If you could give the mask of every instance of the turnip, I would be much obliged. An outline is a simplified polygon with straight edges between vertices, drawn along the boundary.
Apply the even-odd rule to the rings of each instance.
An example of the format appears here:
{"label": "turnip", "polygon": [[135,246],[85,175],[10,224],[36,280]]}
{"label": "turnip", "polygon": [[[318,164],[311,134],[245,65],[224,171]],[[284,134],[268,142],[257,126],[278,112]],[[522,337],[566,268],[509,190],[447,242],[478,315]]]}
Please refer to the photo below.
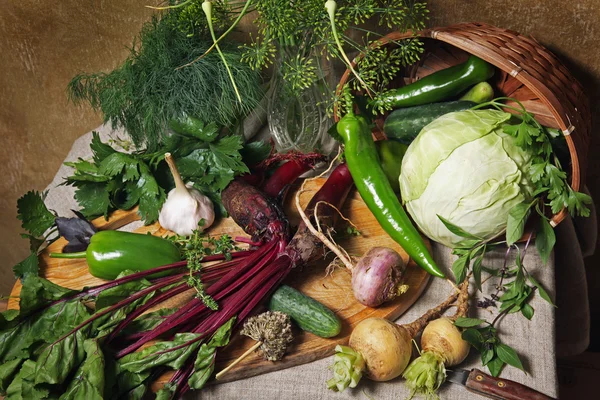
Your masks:
{"label": "turnip", "polygon": [[383,247],[374,247],[367,252],[358,262],[352,271],[352,288],[355,297],[361,304],[372,307],[376,307],[387,301],[392,300],[401,294],[405,293],[409,286],[401,284],[406,264],[399,254],[391,248]]}
{"label": "turnip", "polygon": [[371,307],[377,307],[385,302],[393,299],[407,291],[409,286],[402,284],[406,263],[395,250],[385,247],[373,247],[354,265],[352,260],[345,250],[335,243],[329,231],[325,232],[320,227],[325,221],[325,225],[330,227],[334,225],[323,220],[322,211],[317,219],[317,209],[323,208],[332,209],[339,213],[339,210],[330,204],[323,201],[317,202],[314,208],[314,215],[309,218],[302,209],[299,198],[303,191],[302,187],[296,194],[296,207],[303,221],[303,225],[314,235],[316,241],[320,241],[331,250],[352,274],[352,285],[354,296],[361,304]]}
{"label": "turnip", "polygon": [[436,392],[445,380],[446,376],[446,367],[460,364],[467,356],[469,352],[469,344],[462,337],[462,333],[454,324],[457,318],[465,316],[468,309],[468,278],[463,285],[458,300],[458,308],[456,314],[451,317],[444,317],[431,321],[425,328],[421,337],[421,353],[419,357],[412,361],[403,374],[407,384],[412,390],[411,396],[416,393],[423,394],[426,398],[437,399]]}
{"label": "turnip", "polygon": [[[328,388],[338,391],[348,387],[355,387],[363,372],[369,378],[375,381],[387,381],[398,377],[406,368],[410,360],[412,352],[412,342],[414,338],[425,326],[429,321],[440,317],[456,300],[459,294],[456,289],[449,298],[435,308],[429,310],[422,316],[411,323],[404,325],[399,325],[382,318],[368,318],[359,323],[354,329],[349,340],[349,348],[338,349],[334,366],[334,377],[328,381]],[[462,289],[467,284],[463,282]],[[348,380],[349,375],[352,379]]]}

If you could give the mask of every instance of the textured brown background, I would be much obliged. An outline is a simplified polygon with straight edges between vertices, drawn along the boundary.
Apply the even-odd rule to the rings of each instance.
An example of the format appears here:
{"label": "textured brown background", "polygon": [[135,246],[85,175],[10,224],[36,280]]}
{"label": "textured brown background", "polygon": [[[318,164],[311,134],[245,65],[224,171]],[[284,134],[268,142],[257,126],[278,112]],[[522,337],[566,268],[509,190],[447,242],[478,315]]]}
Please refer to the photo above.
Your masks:
{"label": "textured brown background", "polygon": [[[101,124],[101,117],[85,108],[77,108],[67,102],[65,88],[69,80],[80,71],[111,71],[127,54],[127,47],[142,24],[153,12],[143,6],[157,0],[63,0],[56,2],[23,0],[4,2],[0,10],[0,153],[3,178],[0,182],[0,253],[3,257],[0,266],[0,294],[6,294],[14,281],[10,267],[27,255],[27,243],[19,238],[20,224],[16,217],[16,199],[30,189],[42,190],[50,181],[76,138]],[[600,0],[557,1],[515,0],[510,1],[456,0],[434,0],[429,2],[431,13],[431,25],[444,25],[461,22],[480,21],[530,34],[560,56],[587,88],[596,116],[599,110],[600,68]],[[600,142],[594,139],[591,149],[588,183],[595,198],[600,201],[600,162],[596,156]],[[598,268],[590,269],[590,279],[600,279]],[[589,263],[595,267],[598,257]],[[600,308],[597,303],[592,305],[596,310]]]}

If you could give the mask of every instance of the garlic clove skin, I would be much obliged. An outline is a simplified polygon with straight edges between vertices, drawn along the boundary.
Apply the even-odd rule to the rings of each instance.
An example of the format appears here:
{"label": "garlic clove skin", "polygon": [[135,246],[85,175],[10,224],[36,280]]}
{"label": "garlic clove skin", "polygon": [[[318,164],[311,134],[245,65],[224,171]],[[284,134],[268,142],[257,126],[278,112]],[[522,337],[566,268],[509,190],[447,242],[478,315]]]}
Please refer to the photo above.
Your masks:
{"label": "garlic clove skin", "polygon": [[[178,190],[178,188],[172,189],[169,193],[159,215],[159,222],[162,227],[182,236],[188,236],[192,234],[194,230],[203,231],[212,225],[215,218],[213,205],[210,199],[189,185],[186,185],[186,191]],[[199,227],[198,223],[204,218],[204,225]]]}

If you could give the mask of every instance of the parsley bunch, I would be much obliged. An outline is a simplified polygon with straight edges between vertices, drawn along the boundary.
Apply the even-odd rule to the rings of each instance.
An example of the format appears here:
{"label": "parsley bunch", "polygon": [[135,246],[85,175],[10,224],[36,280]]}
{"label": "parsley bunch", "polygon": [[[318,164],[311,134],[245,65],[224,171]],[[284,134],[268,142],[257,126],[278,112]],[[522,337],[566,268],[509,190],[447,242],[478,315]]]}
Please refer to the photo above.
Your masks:
{"label": "parsley bunch", "polygon": [[[185,181],[193,181],[195,188],[211,198],[219,213],[223,212],[220,206],[220,193],[236,175],[247,173],[248,169],[242,158],[243,140],[238,136],[221,136],[215,123],[205,125],[200,121],[188,118],[186,124],[172,124],[172,128],[180,132],[166,138],[161,146],[155,151],[142,150],[131,153],[121,152],[101,141],[99,135],[94,131],[91,146],[93,159],[65,163],[75,169],[73,175],[67,177],[65,183],[76,187],[75,198],[81,207],[81,212],[87,217],[103,215],[107,217],[110,212],[115,209],[127,210],[139,204],[138,214],[147,225],[158,219],[159,211],[166,198],[166,193],[174,186],[164,159],[164,154],[169,151],[176,161],[179,172]],[[253,145],[251,153],[262,152],[262,146]]]}

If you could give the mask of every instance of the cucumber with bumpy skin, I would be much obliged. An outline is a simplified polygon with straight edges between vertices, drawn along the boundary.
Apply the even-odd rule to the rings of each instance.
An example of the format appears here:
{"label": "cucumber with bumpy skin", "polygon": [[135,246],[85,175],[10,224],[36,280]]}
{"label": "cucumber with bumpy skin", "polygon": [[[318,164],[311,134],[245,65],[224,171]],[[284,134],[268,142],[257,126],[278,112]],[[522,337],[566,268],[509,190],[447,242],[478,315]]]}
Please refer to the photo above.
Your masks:
{"label": "cucumber with bumpy skin", "polygon": [[314,299],[286,285],[282,285],[275,291],[270,300],[268,308],[272,311],[279,311],[288,315],[302,330],[310,332],[318,336],[326,338],[336,336],[341,330],[341,322],[335,313]]}
{"label": "cucumber with bumpy skin", "polygon": [[388,138],[393,138],[405,144],[410,144],[423,128],[434,120],[443,115],[452,112],[468,110],[477,104],[470,101],[451,101],[447,102],[435,103],[412,107],[398,109],[392,112],[385,120],[383,130]]}

